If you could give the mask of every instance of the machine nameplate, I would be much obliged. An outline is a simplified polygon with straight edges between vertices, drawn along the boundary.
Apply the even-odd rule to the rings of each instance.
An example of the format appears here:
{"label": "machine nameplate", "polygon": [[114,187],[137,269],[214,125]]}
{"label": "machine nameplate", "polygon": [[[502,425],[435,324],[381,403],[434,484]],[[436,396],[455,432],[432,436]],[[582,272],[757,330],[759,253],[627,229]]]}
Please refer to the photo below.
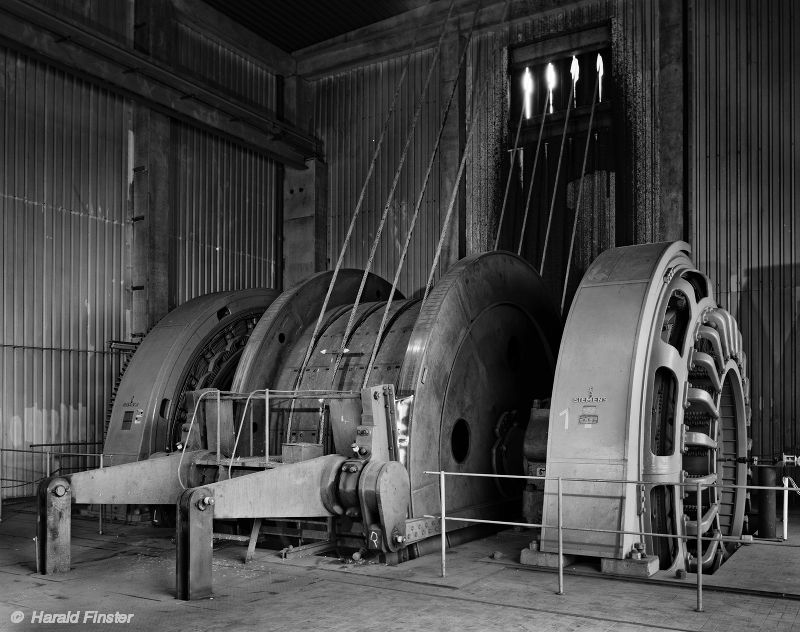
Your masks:
{"label": "machine nameplate", "polygon": [[597,424],[599,420],[599,417],[597,413],[597,406],[583,406],[582,412],[579,416],[578,420],[579,424],[586,425],[590,427],[594,424]]}
{"label": "machine nameplate", "polygon": [[593,390],[593,386],[588,387],[588,392],[587,396],[577,396],[573,398],[573,403],[589,404],[594,403],[600,403],[608,401],[606,396],[594,395]]}

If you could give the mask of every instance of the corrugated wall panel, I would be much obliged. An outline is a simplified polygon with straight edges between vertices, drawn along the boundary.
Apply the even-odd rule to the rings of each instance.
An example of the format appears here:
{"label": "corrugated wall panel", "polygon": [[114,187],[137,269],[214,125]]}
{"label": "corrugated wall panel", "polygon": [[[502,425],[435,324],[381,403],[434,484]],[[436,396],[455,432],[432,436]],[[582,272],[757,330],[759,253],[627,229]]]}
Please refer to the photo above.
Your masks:
{"label": "corrugated wall panel", "polygon": [[180,23],[176,25],[176,39],[173,45],[174,57],[173,63],[202,77],[212,85],[216,85],[244,100],[272,110],[276,109],[276,77],[260,64],[224,46],[188,25]]}
{"label": "corrugated wall panel", "polygon": [[171,240],[171,288],[170,305],[174,307],[192,298],[210,292],[259,287],[274,287],[276,276],[275,243],[278,211],[279,171],[276,163],[256,153],[203,131],[175,122],[171,131],[173,164],[171,168],[171,181],[174,218]]}
{"label": "corrugated wall panel", "polygon": [[[328,167],[329,257],[331,268],[336,262],[394,94],[406,62],[405,56],[371,64],[318,80],[313,83],[315,111],[315,134],[324,140]],[[403,86],[360,213],[345,260],[347,267],[365,267],[421,91],[433,59],[433,50],[412,54],[406,80]],[[424,102],[421,114],[374,263],[372,271],[390,280],[394,277],[396,267],[440,125],[439,70],[437,62]],[[437,159],[424,199],[399,287],[406,294],[424,286],[433,258],[448,195],[439,191],[439,168]]]}
{"label": "corrugated wall panel", "polygon": [[[127,197],[129,106],[124,100],[5,49],[0,49],[0,110],[3,122],[0,132],[0,205],[2,209],[2,294],[3,310],[0,417],[1,447],[13,449],[28,448],[30,443],[102,440],[105,406],[119,368],[118,358],[107,350],[107,340],[127,338],[126,313],[129,306]],[[2,478],[31,480],[44,474],[42,459],[6,452],[2,457]],[[4,496],[31,495],[35,488],[3,481]]]}
{"label": "corrugated wall panel", "polygon": [[125,0],[36,0],[42,7],[51,12],[60,14],[69,19],[76,21],[120,42],[127,42],[130,38],[132,33],[131,28],[133,20],[133,3]]}
{"label": "corrugated wall panel", "polygon": [[698,263],[714,280],[720,302],[736,316],[743,332],[751,382],[754,454],[770,455],[784,451],[796,455],[800,450],[800,383],[797,378],[800,317],[800,250],[797,233],[800,211],[797,206],[800,156],[800,128],[797,119],[800,108],[800,49],[794,38],[800,30],[800,7],[792,0],[756,1],[705,0],[693,4],[691,52],[692,96],[692,243]]}

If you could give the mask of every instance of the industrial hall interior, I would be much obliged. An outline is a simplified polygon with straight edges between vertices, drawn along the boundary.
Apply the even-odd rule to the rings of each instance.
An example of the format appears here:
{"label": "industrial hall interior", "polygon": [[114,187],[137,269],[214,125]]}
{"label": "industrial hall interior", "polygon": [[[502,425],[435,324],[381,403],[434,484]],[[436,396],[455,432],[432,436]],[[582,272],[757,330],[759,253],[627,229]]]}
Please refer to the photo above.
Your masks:
{"label": "industrial hall interior", "polygon": [[0,357],[0,630],[261,631],[785,631],[800,630],[800,62],[799,0],[0,0],[0,254],[2,301]]}

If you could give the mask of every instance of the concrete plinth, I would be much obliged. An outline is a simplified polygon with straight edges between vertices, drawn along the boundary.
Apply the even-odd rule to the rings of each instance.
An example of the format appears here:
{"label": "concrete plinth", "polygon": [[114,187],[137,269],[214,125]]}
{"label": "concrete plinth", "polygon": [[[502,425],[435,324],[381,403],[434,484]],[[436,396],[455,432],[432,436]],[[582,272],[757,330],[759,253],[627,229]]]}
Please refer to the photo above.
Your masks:
{"label": "concrete plinth", "polygon": [[601,559],[601,572],[605,574],[619,575],[635,577],[649,577],[655,574],[659,569],[659,561],[657,556],[651,555],[638,560],[632,559],[623,559],[605,558]]}
{"label": "concrete plinth", "polygon": [[[523,549],[520,554],[520,563],[526,565],[536,566],[548,568],[558,568],[559,562],[559,558],[558,553],[541,552],[537,550],[536,543],[532,543],[531,547]],[[575,557],[571,555],[562,555],[562,567],[569,566],[575,562]]]}

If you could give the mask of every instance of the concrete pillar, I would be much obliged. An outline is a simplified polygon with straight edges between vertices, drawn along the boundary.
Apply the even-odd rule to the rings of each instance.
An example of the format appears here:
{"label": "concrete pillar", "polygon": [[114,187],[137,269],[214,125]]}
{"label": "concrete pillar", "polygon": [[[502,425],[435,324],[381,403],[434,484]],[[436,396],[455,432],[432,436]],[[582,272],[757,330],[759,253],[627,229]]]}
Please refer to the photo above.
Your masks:
{"label": "concrete pillar", "polygon": [[321,160],[311,159],[306,162],[308,168],[302,171],[289,168],[285,168],[283,190],[283,287],[287,288],[315,273],[327,269],[327,166]]}
{"label": "concrete pillar", "polygon": [[[307,170],[297,170],[288,167],[284,169],[282,188],[283,215],[282,220],[282,287],[287,288],[315,273],[328,269],[327,242],[327,166],[322,159],[314,158],[306,161]],[[308,132],[313,132],[312,105],[309,101],[311,94],[302,78],[292,75],[284,78],[279,115],[289,122]]]}
{"label": "concrete pillar", "polygon": [[169,239],[171,220],[169,193],[170,118],[145,107],[136,107],[133,119],[133,172],[131,176],[132,221],[132,268],[131,273],[132,311],[131,334],[144,334],[173,307],[169,305]]}
{"label": "concrete pillar", "polygon": [[[455,184],[461,158],[465,147],[466,133],[465,113],[466,105],[466,86],[465,65],[459,68],[459,64],[462,48],[468,44],[458,28],[446,35],[442,46],[441,59],[440,101],[443,105],[449,98],[454,82],[459,82],[442,137],[440,148],[440,190],[439,194],[441,213],[443,219]],[[460,181],[458,196],[441,259],[441,267],[445,269],[454,262],[466,255],[466,198],[465,173]]]}
{"label": "concrete pillar", "polygon": [[689,239],[686,194],[688,187],[687,153],[688,149],[686,120],[689,104],[687,99],[686,80],[685,3],[668,0],[659,0],[658,7],[659,24],[658,35],[659,64],[658,125],[660,140],[658,152],[660,191],[660,224],[657,228],[657,238],[661,240]]}

